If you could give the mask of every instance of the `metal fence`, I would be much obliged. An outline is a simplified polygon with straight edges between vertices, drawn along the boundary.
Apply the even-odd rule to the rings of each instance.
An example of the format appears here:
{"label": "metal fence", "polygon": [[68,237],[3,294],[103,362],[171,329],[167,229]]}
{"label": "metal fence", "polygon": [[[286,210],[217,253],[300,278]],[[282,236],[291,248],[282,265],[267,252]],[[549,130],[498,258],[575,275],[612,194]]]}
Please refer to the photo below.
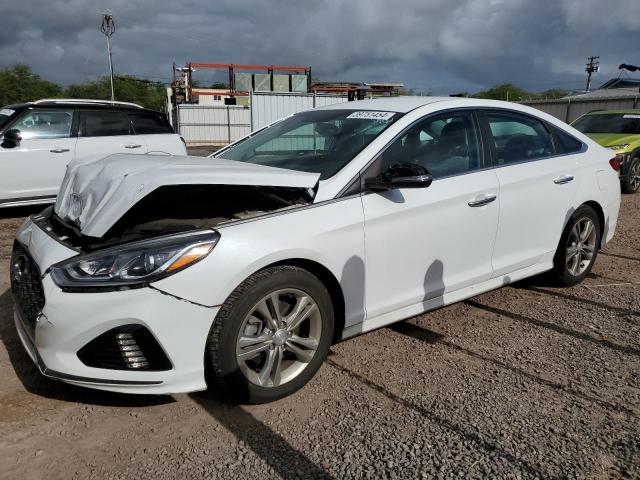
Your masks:
{"label": "metal fence", "polygon": [[527,105],[545,112],[568,123],[570,123],[582,115],[595,110],[609,110],[632,109],[640,108],[640,94],[633,96],[621,96],[617,97],[613,96],[591,97],[582,99],[578,97],[573,97],[551,100],[538,100],[519,102],[522,104]]}
{"label": "metal fence", "polygon": [[251,96],[251,120],[252,130],[260,128],[288,115],[310,109],[314,108],[347,101],[347,96],[305,94],[287,93],[265,93],[253,92]]}
{"label": "metal fence", "polygon": [[345,96],[329,96],[309,94],[289,93],[262,93],[252,92],[250,106],[212,106],[183,104],[179,105],[177,111],[172,112],[171,119],[177,123],[177,128],[189,146],[202,145],[225,145],[238,139],[255,130],[291,114],[321,106],[348,101]]}
{"label": "metal fence", "polygon": [[179,132],[189,145],[224,145],[243,137],[251,132],[251,125],[250,121],[251,115],[249,107],[239,106],[214,106],[192,105],[179,105],[177,115]]}

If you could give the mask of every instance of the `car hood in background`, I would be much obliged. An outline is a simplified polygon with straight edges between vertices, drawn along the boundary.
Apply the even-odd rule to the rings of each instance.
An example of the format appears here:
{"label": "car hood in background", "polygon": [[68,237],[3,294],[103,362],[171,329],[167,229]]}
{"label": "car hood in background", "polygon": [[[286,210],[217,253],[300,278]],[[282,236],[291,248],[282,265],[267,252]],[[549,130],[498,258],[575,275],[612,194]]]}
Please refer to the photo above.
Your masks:
{"label": "car hood in background", "polygon": [[217,158],[157,155],[115,154],[104,158],[89,161],[77,160],[69,165],[55,205],[55,212],[60,218],[77,226],[83,235],[100,238],[136,203],[159,187],[169,185],[237,185],[287,187],[311,189],[317,185],[320,175]]}
{"label": "car hood in background", "polygon": [[606,133],[586,133],[587,136],[599,144],[604,147],[615,145],[629,144],[630,146],[635,143],[640,144],[640,134],[628,134]]}

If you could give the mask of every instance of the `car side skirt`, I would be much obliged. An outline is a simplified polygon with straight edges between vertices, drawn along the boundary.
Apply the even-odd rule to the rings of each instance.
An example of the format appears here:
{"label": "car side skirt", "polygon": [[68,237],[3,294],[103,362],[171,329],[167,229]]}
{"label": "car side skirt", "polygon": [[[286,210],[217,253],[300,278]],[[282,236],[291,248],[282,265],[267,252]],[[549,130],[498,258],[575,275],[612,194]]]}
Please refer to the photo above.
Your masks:
{"label": "car side skirt", "polygon": [[551,270],[553,266],[553,258],[556,252],[549,252],[537,263],[519,270],[487,280],[478,284],[460,289],[429,300],[425,302],[421,302],[369,319],[362,323],[348,327],[343,331],[342,340],[346,339],[425,313],[475,296],[507,285],[519,280]]}
{"label": "car side skirt", "polygon": [[38,205],[50,204],[55,202],[57,196],[43,196],[41,197],[35,197],[21,198],[0,200],[0,208],[8,208],[25,206]]}

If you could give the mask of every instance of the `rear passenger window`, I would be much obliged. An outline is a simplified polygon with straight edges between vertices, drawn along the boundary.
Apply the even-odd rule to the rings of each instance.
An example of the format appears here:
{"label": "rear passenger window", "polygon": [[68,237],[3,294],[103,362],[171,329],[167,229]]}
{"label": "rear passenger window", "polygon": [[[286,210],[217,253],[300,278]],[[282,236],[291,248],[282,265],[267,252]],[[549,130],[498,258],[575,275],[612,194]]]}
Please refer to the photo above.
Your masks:
{"label": "rear passenger window", "polygon": [[582,142],[560,128],[554,126],[550,126],[551,130],[553,134],[556,148],[556,153],[563,154],[567,154],[576,153],[581,151],[584,145]]}
{"label": "rear passenger window", "polygon": [[171,127],[163,117],[163,115],[159,113],[145,112],[136,112],[134,113],[129,113],[128,116],[133,126],[133,128],[136,134],[163,134],[174,133]]}
{"label": "rear passenger window", "polygon": [[83,112],[84,125],[82,131],[82,136],[86,137],[101,136],[109,136],[128,135],[132,133],[129,119],[125,112],[102,110],[93,110]]}
{"label": "rear passenger window", "polygon": [[553,154],[553,146],[550,135],[543,123],[531,117],[514,113],[495,112],[487,111],[486,116],[492,134],[497,156],[496,162],[500,165],[543,158]]}

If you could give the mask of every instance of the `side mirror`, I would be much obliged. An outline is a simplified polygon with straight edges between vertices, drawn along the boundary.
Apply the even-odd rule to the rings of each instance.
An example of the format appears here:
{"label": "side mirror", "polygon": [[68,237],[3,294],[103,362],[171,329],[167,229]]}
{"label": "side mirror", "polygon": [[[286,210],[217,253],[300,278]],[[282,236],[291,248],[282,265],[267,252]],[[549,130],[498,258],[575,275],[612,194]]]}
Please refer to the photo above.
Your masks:
{"label": "side mirror", "polygon": [[19,145],[22,139],[21,133],[19,129],[10,129],[5,131],[3,135],[3,139],[2,146],[6,148],[13,148]]}
{"label": "side mirror", "polygon": [[406,162],[399,162],[391,167],[385,173],[374,178],[365,179],[364,185],[366,189],[374,191],[383,191],[402,188],[425,188],[430,186],[433,179],[431,174],[422,166]]}

